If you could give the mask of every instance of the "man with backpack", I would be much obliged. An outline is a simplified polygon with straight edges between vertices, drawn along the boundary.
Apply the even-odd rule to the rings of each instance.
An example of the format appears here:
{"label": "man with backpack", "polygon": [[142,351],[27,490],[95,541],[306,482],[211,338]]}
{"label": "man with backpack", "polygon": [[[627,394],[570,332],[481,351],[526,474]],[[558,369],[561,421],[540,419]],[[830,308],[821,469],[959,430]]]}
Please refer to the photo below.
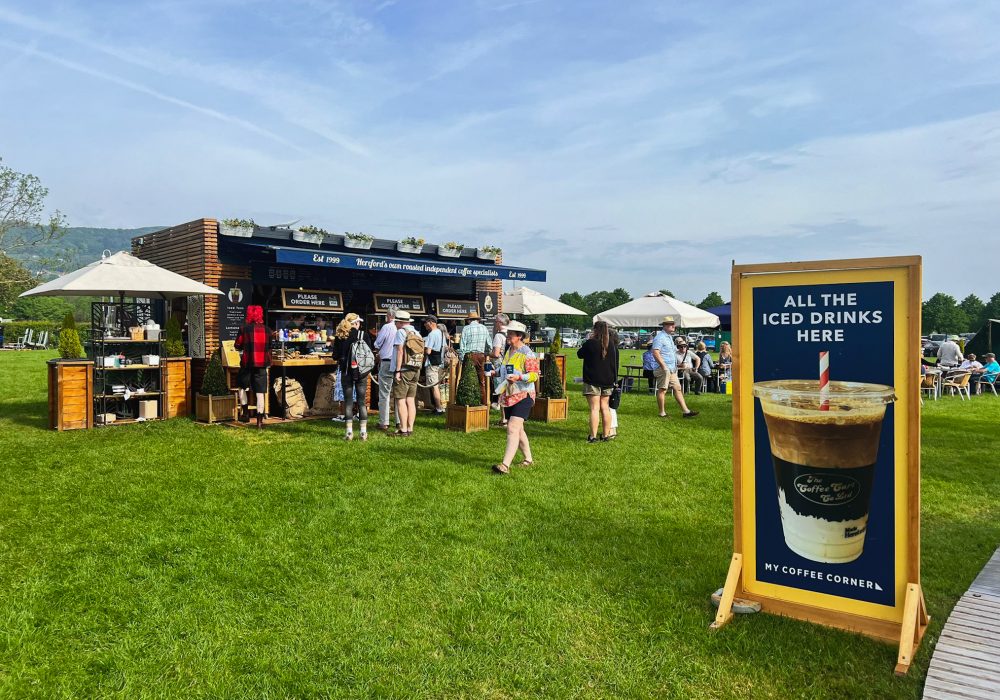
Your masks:
{"label": "man with backpack", "polygon": [[392,392],[393,399],[396,403],[396,408],[400,426],[395,435],[401,437],[408,437],[412,435],[416,411],[416,395],[419,376],[425,357],[423,337],[412,326],[409,312],[401,310],[396,313],[395,320],[397,331],[393,345],[392,366],[394,381]]}

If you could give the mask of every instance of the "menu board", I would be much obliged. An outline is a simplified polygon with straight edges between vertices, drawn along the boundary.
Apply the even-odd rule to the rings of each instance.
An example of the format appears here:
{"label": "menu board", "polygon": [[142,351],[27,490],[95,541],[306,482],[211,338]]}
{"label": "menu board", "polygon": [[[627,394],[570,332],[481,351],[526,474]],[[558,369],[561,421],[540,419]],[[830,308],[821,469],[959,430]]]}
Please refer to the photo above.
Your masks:
{"label": "menu board", "polygon": [[478,291],[478,302],[482,323],[489,328],[492,327],[499,309],[499,296],[497,292],[487,291]]}
{"label": "menu board", "polygon": [[467,318],[470,313],[479,311],[479,304],[477,300],[438,299],[436,302],[437,316],[440,318]]}
{"label": "menu board", "polygon": [[340,312],[344,310],[342,293],[334,291],[303,289],[282,289],[282,306],[286,309],[296,309],[318,311]]}
{"label": "menu board", "polygon": [[377,312],[383,314],[391,308],[395,307],[399,310],[404,310],[412,314],[425,314],[426,312],[424,297],[420,295],[414,295],[396,294],[398,295],[376,293],[374,296],[374,304]]}
{"label": "menu board", "polygon": [[251,303],[253,283],[249,280],[239,279],[220,279],[219,288],[224,294],[220,302],[219,314],[220,340],[235,340],[245,320],[247,308]]}

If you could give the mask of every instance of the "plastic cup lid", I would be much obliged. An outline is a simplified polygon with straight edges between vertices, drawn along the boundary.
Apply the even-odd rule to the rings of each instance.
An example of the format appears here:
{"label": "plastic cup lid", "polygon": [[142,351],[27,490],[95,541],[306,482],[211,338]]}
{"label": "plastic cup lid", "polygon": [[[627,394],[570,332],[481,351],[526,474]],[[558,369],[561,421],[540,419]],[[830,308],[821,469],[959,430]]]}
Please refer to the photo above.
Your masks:
{"label": "plastic cup lid", "polygon": [[[753,387],[753,395],[761,399],[781,404],[818,402],[820,397],[819,380],[775,380],[756,382]],[[829,398],[833,402],[856,404],[888,404],[896,400],[893,387],[885,385],[843,381],[829,381]]]}

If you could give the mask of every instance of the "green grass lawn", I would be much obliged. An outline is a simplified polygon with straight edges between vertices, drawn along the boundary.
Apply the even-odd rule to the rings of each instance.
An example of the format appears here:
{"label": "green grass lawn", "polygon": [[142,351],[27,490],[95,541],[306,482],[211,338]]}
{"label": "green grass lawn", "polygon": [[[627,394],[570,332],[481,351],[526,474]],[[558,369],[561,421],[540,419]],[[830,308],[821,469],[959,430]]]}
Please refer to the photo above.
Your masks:
{"label": "green grass lawn", "polygon": [[[717,395],[690,398],[702,415],[692,420],[656,418],[652,397],[627,394],[622,403],[620,437],[615,443],[588,445],[581,385],[572,385],[569,422],[529,425],[537,466],[498,478],[488,471],[502,452],[503,432],[460,435],[443,429],[443,419],[420,415],[412,441],[373,435],[368,444],[342,442],[343,426],[316,420],[258,431],[201,425],[186,419],[63,433],[46,430],[45,353],[0,353],[0,697],[437,697],[918,698],[933,642],[950,609],[1000,542],[1000,472],[996,452],[1000,399],[928,401],[923,418],[923,579],[934,624],[908,678],[893,677],[896,649],[865,638],[769,615],[742,617],[719,633],[708,633],[713,614],[708,595],[723,583],[731,553],[731,399]],[[568,374],[581,374],[572,357]]]}

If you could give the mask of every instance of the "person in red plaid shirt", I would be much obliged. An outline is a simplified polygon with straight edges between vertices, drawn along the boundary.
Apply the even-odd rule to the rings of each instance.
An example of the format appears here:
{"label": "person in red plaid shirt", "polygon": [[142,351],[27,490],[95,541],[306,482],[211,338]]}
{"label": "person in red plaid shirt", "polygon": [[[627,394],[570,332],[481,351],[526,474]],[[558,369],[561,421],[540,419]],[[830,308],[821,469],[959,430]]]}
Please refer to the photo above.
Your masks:
{"label": "person in red plaid shirt", "polygon": [[241,409],[239,420],[244,423],[249,423],[248,397],[247,390],[252,389],[256,395],[256,420],[258,429],[262,429],[265,416],[265,395],[268,390],[267,368],[271,365],[270,335],[263,321],[263,310],[261,306],[252,305],[247,308],[245,323],[235,342],[235,349],[242,351],[239,373],[237,379]]}

